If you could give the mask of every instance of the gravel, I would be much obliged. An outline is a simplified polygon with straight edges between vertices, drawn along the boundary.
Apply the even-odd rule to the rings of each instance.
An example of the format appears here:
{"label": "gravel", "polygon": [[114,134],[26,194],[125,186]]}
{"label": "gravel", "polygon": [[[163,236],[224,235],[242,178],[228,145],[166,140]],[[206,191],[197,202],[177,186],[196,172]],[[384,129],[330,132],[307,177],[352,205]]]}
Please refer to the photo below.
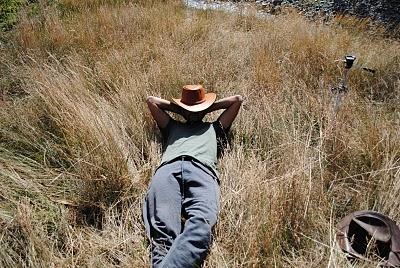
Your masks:
{"label": "gravel", "polygon": [[382,22],[389,25],[395,26],[400,24],[400,0],[257,0],[255,2],[264,8],[269,12],[274,12],[284,6],[291,6],[300,10],[305,15],[309,17],[321,16],[331,16],[337,14],[346,14],[353,15],[364,18],[370,18],[376,21]]}

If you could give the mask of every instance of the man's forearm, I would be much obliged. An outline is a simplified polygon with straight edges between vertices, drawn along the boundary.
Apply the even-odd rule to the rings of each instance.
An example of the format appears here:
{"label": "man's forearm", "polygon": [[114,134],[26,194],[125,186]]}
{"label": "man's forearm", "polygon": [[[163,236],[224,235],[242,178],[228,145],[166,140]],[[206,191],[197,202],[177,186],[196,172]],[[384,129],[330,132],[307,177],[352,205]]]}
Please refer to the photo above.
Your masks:
{"label": "man's forearm", "polygon": [[180,110],[179,106],[178,106],[173,103],[169,101],[158,97],[151,96],[149,97],[148,97],[147,101],[150,102],[155,105],[160,109],[164,111],[169,111],[180,114]]}
{"label": "man's forearm", "polygon": [[207,110],[207,112],[211,112],[222,109],[226,109],[230,107],[232,105],[236,103],[241,103],[242,101],[242,96],[238,95],[236,95],[228,97],[215,101],[212,106],[210,106]]}

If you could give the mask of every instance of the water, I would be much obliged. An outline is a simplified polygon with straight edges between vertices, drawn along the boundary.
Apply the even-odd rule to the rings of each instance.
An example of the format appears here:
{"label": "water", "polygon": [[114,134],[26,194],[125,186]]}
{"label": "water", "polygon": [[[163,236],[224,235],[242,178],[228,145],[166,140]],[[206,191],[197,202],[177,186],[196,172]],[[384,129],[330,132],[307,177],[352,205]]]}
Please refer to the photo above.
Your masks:
{"label": "water", "polygon": [[232,13],[237,13],[243,15],[256,15],[257,17],[268,18],[272,17],[272,15],[260,9],[257,9],[255,5],[250,3],[243,3],[223,2],[219,1],[201,0],[183,0],[183,1],[187,7],[196,9],[205,10],[215,10],[227,12]]}

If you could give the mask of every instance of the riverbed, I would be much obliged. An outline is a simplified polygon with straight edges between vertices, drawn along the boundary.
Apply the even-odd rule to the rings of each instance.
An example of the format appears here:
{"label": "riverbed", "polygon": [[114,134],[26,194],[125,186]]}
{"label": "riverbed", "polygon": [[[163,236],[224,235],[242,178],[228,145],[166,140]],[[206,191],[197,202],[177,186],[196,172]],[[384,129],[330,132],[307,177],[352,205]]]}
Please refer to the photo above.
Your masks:
{"label": "riverbed", "polygon": [[259,0],[249,3],[226,2],[209,0],[182,0],[188,8],[207,10],[218,10],[233,13],[237,13],[242,15],[249,14],[255,15],[258,17],[272,18],[274,13],[279,13],[280,7],[289,7],[296,8],[302,14],[310,18],[323,16],[328,18],[337,14],[347,14],[362,18],[369,18],[373,20],[395,28],[400,26],[400,6],[398,0],[394,1],[378,0],[374,1],[368,0],[358,0],[354,1],[344,0],[319,0],[311,1],[289,0]]}
{"label": "riverbed", "polygon": [[269,18],[273,15],[260,8],[260,6],[253,3],[248,3],[226,2],[219,1],[199,0],[183,0],[184,4],[189,8],[204,10],[215,10],[232,13],[236,13],[242,15],[254,15],[258,17]]}

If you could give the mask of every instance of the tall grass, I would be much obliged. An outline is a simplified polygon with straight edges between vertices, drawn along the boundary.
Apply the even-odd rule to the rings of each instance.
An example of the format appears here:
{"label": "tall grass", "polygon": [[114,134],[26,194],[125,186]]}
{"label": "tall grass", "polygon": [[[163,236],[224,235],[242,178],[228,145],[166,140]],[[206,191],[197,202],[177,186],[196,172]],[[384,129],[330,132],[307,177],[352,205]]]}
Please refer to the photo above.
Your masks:
{"label": "tall grass", "polygon": [[[149,94],[168,98],[179,95],[181,86],[187,83],[201,83],[221,97],[241,93],[246,99],[234,126],[232,146],[220,161],[222,199],[220,217],[215,230],[215,239],[205,267],[343,267],[348,265],[334,241],[335,225],[341,217],[354,210],[375,209],[400,221],[397,181],[400,175],[399,95],[400,91],[400,43],[365,33],[361,23],[349,19],[327,25],[309,22],[296,14],[282,15],[269,20],[217,12],[188,10],[178,1],[83,1],[61,0],[52,5],[43,2],[36,15],[22,14],[6,45],[0,48],[2,60],[0,84],[3,95],[0,105],[0,262],[2,267],[112,267],[145,267],[149,265],[148,250],[141,219],[141,202],[149,181],[160,160],[160,135],[143,101]],[[335,61],[348,53],[356,53],[359,64],[351,72],[349,89],[337,117],[333,113],[333,96],[329,88],[338,82],[343,68]],[[361,71],[362,65],[376,70],[375,75]],[[218,117],[213,113],[208,120]]]}

